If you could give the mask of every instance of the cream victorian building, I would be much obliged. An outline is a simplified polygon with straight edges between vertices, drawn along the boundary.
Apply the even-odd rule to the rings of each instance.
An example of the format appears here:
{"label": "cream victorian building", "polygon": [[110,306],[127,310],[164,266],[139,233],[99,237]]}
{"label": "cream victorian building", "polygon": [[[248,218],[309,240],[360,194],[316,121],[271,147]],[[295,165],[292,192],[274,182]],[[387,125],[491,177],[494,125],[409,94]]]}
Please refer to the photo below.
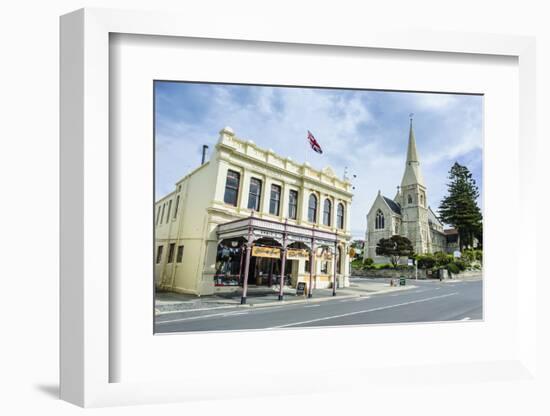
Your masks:
{"label": "cream victorian building", "polygon": [[315,288],[335,288],[349,285],[349,261],[351,185],[348,181],[338,178],[329,167],[319,171],[306,164],[300,164],[259,147],[252,142],[238,139],[230,128],[224,128],[209,161],[201,165],[178,181],[173,191],[155,203],[155,285],[163,290],[204,295],[242,286],[244,303],[249,285],[269,286],[279,290],[281,300],[284,286],[296,287],[299,282],[304,282],[306,291],[310,296]]}

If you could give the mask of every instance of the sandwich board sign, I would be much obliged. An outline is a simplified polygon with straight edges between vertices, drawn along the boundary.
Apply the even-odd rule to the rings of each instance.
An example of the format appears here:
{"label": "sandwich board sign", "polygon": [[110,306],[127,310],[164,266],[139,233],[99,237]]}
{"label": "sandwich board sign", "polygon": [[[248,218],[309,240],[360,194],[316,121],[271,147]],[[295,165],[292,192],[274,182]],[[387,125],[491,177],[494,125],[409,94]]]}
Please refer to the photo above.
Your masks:
{"label": "sandwich board sign", "polygon": [[298,282],[296,288],[296,295],[298,296],[302,296],[305,294],[306,284],[305,282]]}

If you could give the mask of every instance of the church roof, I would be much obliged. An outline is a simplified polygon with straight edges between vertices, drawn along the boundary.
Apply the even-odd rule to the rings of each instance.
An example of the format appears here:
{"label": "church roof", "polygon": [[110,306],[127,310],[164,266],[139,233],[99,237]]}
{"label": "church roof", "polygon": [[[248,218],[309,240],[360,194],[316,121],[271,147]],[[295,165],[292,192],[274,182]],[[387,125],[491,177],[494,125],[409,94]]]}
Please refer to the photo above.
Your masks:
{"label": "church roof", "polygon": [[420,162],[416,146],[416,142],[411,117],[410,123],[410,127],[408,144],[406,166],[401,185],[403,187],[410,185],[419,184],[424,186],[424,182],[420,168]]}
{"label": "church roof", "polygon": [[385,201],[392,210],[393,211],[398,214],[401,215],[401,209],[400,205],[393,200],[387,197],[383,196],[383,197]]}
{"label": "church roof", "polygon": [[443,226],[443,225],[440,220],[432,210],[431,207],[428,207],[428,220],[433,223],[435,223],[441,226]]}

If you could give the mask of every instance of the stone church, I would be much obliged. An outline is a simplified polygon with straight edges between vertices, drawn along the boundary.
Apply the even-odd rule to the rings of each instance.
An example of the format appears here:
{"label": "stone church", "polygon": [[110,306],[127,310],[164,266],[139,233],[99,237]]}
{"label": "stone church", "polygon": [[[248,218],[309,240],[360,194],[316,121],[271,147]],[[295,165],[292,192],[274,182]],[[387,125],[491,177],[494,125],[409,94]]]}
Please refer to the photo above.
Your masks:
{"label": "stone church", "polygon": [[388,238],[394,235],[406,236],[411,242],[417,254],[433,253],[439,251],[448,252],[447,236],[442,223],[428,205],[427,190],[422,174],[416,144],[411,117],[405,169],[400,186],[397,187],[397,193],[393,199],[382,195],[380,191],[367,215],[366,247],[367,257],[373,258],[376,263],[387,262],[388,258],[376,256],[376,245],[381,238]]}

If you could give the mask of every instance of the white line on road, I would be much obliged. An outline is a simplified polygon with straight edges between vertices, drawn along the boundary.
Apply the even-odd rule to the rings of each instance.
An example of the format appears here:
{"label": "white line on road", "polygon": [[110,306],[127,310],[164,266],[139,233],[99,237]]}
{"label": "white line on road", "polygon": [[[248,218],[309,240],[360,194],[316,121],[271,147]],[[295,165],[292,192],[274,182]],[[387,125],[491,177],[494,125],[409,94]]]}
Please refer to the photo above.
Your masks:
{"label": "white line on road", "polygon": [[453,292],[453,293],[421,299],[402,303],[359,311],[352,312],[344,314],[331,316],[293,323],[272,327],[267,329],[274,329],[306,324],[345,317],[359,314],[371,312],[388,309],[404,306],[417,303],[426,302],[432,300],[439,299],[451,296],[458,294],[458,292]]}
{"label": "white line on road", "polygon": [[460,320],[462,321],[466,321],[472,319],[470,317],[466,317],[462,319]]}
{"label": "white line on road", "polygon": [[227,313],[222,315],[222,317],[231,316],[235,316],[240,315],[247,314],[250,312],[248,311],[243,311],[241,312],[233,312]]}
{"label": "white line on road", "polygon": [[321,305],[317,304],[311,304],[313,305],[308,305],[304,306],[305,308],[318,307]]}
{"label": "white line on road", "polygon": [[156,324],[161,324],[177,322],[190,320],[197,319],[207,318],[211,317],[222,316],[222,317],[239,315],[248,313],[251,311],[239,311],[231,313],[224,312],[226,313],[219,313],[206,315],[202,315],[190,317],[161,321],[157,321]]}

